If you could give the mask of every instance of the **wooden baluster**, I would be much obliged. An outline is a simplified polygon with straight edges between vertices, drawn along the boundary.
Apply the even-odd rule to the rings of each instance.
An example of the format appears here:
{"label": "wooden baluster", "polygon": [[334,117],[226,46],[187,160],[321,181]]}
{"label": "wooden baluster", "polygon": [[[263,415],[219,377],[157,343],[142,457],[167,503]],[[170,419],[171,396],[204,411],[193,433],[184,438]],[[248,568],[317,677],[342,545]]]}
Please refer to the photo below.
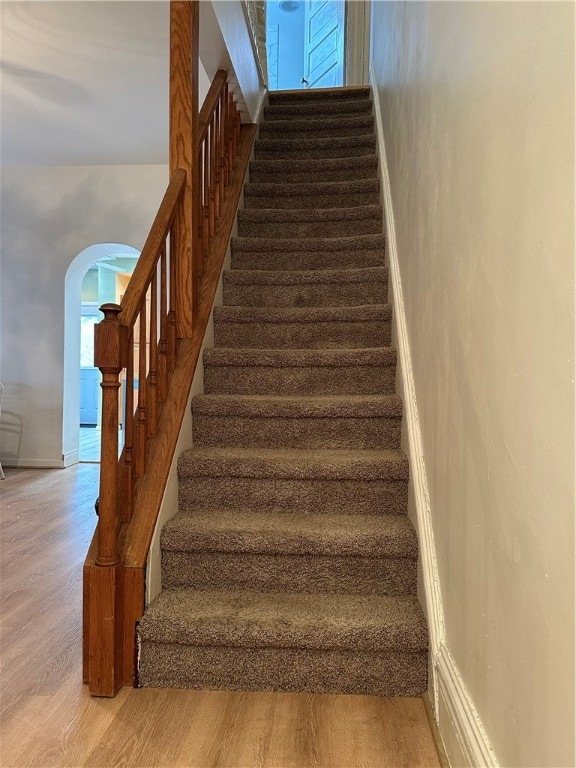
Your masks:
{"label": "wooden baluster", "polygon": [[229,182],[229,175],[228,154],[229,150],[228,143],[228,123],[229,117],[228,112],[229,108],[228,91],[228,84],[226,83],[223,89],[222,96],[222,106],[223,110],[222,129],[223,157],[223,196]]}
{"label": "wooden baluster", "polygon": [[210,245],[210,233],[209,204],[210,190],[209,186],[210,180],[209,174],[210,172],[209,131],[203,143],[203,182],[202,195],[203,207],[202,211],[203,217],[203,268],[206,269]]}
{"label": "wooden baluster", "polygon": [[174,239],[174,234],[171,230],[170,245],[170,272],[169,295],[168,327],[167,346],[167,355],[168,373],[171,374],[174,370],[176,362],[177,332],[177,327],[175,305],[175,287],[176,276],[175,261],[173,257]]}
{"label": "wooden baluster", "polygon": [[123,426],[124,436],[124,462],[122,470],[122,502],[123,521],[129,521],[132,516],[134,500],[134,459],[133,455],[134,443],[134,339],[132,329],[130,329],[127,345],[126,376],[125,381],[124,420]]}
{"label": "wooden baluster", "polygon": [[229,153],[229,172],[231,176],[233,163],[236,156],[236,141],[235,143],[236,133],[235,116],[236,116],[234,100],[233,101],[233,96],[230,92],[229,97],[229,144],[230,148]]}
{"label": "wooden baluster", "polygon": [[138,353],[139,362],[138,371],[138,392],[136,430],[136,454],[135,459],[136,477],[140,477],[144,474],[146,467],[147,425],[147,393],[146,370],[147,341],[146,300],[144,299],[140,308],[139,321],[139,330]]}
{"label": "wooden baluster", "polygon": [[151,287],[149,344],[148,352],[149,358],[148,385],[148,422],[147,437],[153,437],[156,435],[158,427],[158,315],[157,311],[158,299],[158,267],[153,272]]}
{"label": "wooden baluster", "polygon": [[220,161],[221,139],[221,97],[217,103],[215,115],[215,139],[214,162],[215,174],[214,172],[215,186],[215,220],[218,221],[220,215],[221,199],[221,173],[222,173]]}
{"label": "wooden baluster", "polygon": [[216,151],[216,112],[215,112],[210,123],[209,134],[210,138],[209,147],[209,226],[210,236],[211,238],[215,235],[216,211],[216,159],[215,155]]}
{"label": "wooden baluster", "polygon": [[160,257],[160,329],[158,369],[159,373],[158,380],[158,399],[160,403],[165,403],[167,395],[167,375],[168,371],[167,360],[168,351],[167,346],[168,320],[167,313],[167,281],[166,258],[166,247],[164,243],[162,247]]}
{"label": "wooden baluster", "polygon": [[122,588],[123,568],[121,564],[117,538],[119,517],[117,505],[118,477],[118,442],[119,376],[122,369],[122,333],[118,317],[122,308],[116,304],[106,304],[101,307],[105,319],[95,327],[95,365],[102,371],[102,416],[98,540],[95,566],[90,569],[90,590],[88,624],[90,641],[88,665],[88,679],[90,692],[94,695],[105,696],[114,696],[122,684]]}
{"label": "wooden baluster", "polygon": [[238,148],[240,142],[241,126],[241,116],[239,111],[237,111],[236,114],[236,144]]}
{"label": "wooden baluster", "polygon": [[171,250],[171,259],[176,260],[176,304],[171,306],[176,312],[177,338],[191,338],[193,333],[193,317],[197,307],[199,281],[193,272],[199,258],[194,254],[199,246],[198,239],[198,95],[199,1],[170,2],[170,173],[181,167],[186,171],[186,181],[182,201],[178,208],[173,227],[175,248]]}

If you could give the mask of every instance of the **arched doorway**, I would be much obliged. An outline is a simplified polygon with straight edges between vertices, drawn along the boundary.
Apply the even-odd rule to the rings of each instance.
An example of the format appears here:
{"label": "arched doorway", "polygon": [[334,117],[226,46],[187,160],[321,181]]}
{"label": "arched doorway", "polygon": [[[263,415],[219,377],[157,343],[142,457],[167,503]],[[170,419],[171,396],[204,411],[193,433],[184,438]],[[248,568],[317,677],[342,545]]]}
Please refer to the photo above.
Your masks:
{"label": "arched doorway", "polygon": [[[138,250],[126,244],[110,243],[101,243],[87,247],[78,254],[69,266],[65,276],[64,343],[63,415],[63,455],[64,467],[76,463],[80,460],[79,443],[80,408],[81,332],[82,302],[82,284],[88,270],[97,262],[108,262],[114,272],[113,263],[124,258],[138,258],[140,254]],[[112,296],[106,296],[105,300],[113,300]],[[88,302],[97,305],[98,301]]]}

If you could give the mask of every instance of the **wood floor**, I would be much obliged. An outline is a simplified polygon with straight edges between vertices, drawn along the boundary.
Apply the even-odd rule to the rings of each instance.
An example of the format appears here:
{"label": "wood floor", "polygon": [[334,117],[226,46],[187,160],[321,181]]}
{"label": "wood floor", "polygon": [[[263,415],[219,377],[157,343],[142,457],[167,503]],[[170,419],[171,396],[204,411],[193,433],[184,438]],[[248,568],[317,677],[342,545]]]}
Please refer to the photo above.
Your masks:
{"label": "wood floor", "polygon": [[439,765],[422,700],[369,697],[298,694],[123,689],[115,699],[91,699],[81,681],[81,580],[83,559],[96,522],[93,507],[97,492],[99,464],[80,464],[65,470],[5,470],[7,479],[0,481],[1,589],[0,656],[1,680],[0,717],[0,767],[85,767],[114,768],[118,766],[159,767],[302,768],[321,766],[328,768],[395,768]]}

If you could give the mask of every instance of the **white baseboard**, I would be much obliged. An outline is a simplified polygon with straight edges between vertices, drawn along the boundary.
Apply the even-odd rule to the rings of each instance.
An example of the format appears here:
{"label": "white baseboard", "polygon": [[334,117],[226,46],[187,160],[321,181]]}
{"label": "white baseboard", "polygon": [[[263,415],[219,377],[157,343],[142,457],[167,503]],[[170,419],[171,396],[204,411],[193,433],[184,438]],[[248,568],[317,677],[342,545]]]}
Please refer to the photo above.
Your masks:
{"label": "white baseboard", "polygon": [[69,451],[63,454],[62,460],[63,458],[63,464],[64,468],[71,466],[75,464],[79,463],[79,449],[74,449],[76,450]]}
{"label": "white baseboard", "polygon": [[3,467],[20,468],[30,468],[61,469],[65,468],[64,460],[44,459],[29,459],[19,457],[21,458],[12,458],[2,459],[2,463]]}
{"label": "white baseboard", "polygon": [[498,764],[476,709],[454,660],[446,644],[446,631],[433,531],[430,502],[407,325],[396,239],[394,215],[383,128],[381,106],[371,65],[370,71],[378,145],[380,177],[382,188],[382,200],[385,213],[385,231],[392,299],[394,332],[398,357],[398,377],[403,398],[408,441],[405,447],[409,456],[411,492],[414,503],[413,517],[416,523],[419,542],[421,567],[430,640],[430,697],[435,717],[451,766],[469,766],[473,768],[494,768]]}
{"label": "white baseboard", "polygon": [[498,768],[498,762],[473,702],[452,656],[446,645],[442,645],[437,660],[437,670],[439,705],[438,714],[440,732],[451,764],[454,768],[459,765],[483,768]]}
{"label": "white baseboard", "polygon": [[[432,692],[431,699],[436,713],[437,705],[436,656],[445,639],[445,631],[443,610],[432,525],[429,495],[411,357],[396,240],[392,200],[379,98],[377,88],[372,87],[378,141],[379,163],[385,219],[386,241],[393,307],[393,315],[397,341],[398,367],[407,429],[410,472],[420,550],[420,555],[426,600],[426,610],[429,628],[432,666]],[[372,68],[369,81],[374,82]]]}

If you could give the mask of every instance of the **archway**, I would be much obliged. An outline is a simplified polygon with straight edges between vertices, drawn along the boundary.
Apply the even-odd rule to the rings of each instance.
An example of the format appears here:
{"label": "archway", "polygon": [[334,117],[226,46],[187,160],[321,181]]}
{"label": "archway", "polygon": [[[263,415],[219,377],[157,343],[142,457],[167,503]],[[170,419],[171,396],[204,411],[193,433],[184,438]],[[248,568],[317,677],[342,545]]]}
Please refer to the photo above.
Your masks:
{"label": "archway", "polygon": [[81,298],[82,282],[87,271],[96,262],[111,257],[119,258],[123,256],[138,257],[141,252],[129,245],[114,243],[101,243],[92,245],[82,250],[74,259],[69,266],[65,276],[64,338],[63,401],[63,442],[62,451],[64,467],[69,466],[79,461],[80,364],[80,344]]}

